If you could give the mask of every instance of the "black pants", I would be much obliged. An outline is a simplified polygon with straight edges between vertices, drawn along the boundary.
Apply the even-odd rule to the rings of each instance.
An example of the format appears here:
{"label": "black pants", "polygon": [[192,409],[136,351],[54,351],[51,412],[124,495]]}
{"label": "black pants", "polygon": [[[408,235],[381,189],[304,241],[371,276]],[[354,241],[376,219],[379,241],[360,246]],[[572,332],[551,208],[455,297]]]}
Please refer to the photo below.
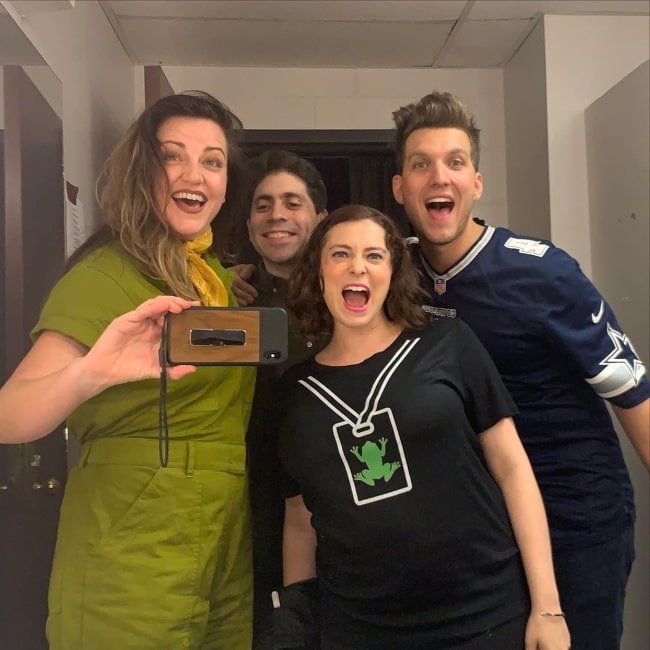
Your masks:
{"label": "black pants", "polygon": [[623,629],[623,615],[626,587],[634,558],[634,527],[631,522],[614,538],[597,546],[571,551],[559,551],[554,554],[554,564],[562,607],[565,612],[574,650],[617,650],[620,646]]}

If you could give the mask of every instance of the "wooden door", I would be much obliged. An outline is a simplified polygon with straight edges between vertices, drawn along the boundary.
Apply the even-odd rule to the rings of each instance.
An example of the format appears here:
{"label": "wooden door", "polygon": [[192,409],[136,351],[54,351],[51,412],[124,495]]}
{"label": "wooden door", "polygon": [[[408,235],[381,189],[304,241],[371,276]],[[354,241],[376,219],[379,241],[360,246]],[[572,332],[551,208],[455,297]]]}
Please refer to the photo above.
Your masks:
{"label": "wooden door", "polygon": [[144,67],[144,82],[145,106],[148,107],[155,103],[159,99],[174,94],[174,91],[165,74],[161,66],[150,65]]}
{"label": "wooden door", "polygon": [[[29,331],[35,323],[48,291],[60,273],[64,260],[64,209],[61,120],[20,66],[4,66],[4,81],[4,211],[0,211],[1,244],[0,273],[3,289],[0,293],[1,340],[0,373],[6,378],[20,361],[30,346]],[[67,473],[65,435],[62,427],[42,440],[23,445],[0,445],[0,603],[0,646],[14,650],[47,650],[44,630],[47,613],[47,592],[61,500]]]}

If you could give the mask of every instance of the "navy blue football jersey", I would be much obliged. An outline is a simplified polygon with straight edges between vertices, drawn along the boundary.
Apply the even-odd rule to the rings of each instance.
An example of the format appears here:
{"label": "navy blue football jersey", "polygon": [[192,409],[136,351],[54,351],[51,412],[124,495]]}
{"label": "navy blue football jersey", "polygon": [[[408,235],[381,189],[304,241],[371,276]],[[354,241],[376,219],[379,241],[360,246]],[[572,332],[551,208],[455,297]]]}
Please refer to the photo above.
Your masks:
{"label": "navy blue football jersey", "polygon": [[604,398],[625,409],[637,405],[649,397],[649,384],[644,366],[608,304],[582,272],[576,260],[550,242],[517,235],[507,229],[487,227],[481,237],[459,262],[440,275],[426,263],[416,239],[408,240],[428,298],[423,308],[435,317],[457,317],[469,324],[491,355],[520,412],[515,422],[532,464],[544,498],[555,548],[577,548],[599,543],[616,534],[633,515],[633,491],[620,446]]}

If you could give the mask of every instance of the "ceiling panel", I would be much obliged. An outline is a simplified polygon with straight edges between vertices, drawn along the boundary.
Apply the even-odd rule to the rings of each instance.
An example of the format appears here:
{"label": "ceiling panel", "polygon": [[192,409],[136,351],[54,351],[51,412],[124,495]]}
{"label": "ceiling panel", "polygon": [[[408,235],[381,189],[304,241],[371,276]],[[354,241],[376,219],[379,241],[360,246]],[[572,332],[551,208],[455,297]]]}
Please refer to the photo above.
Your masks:
{"label": "ceiling panel", "polygon": [[[132,62],[148,64],[283,67],[347,67],[351,68],[422,67],[499,67],[505,64],[531,31],[533,21],[542,13],[650,15],[650,1],[639,0],[326,0],[99,0]],[[449,42],[444,42],[455,24]]]}
{"label": "ceiling panel", "polygon": [[105,3],[118,17],[163,17],[266,20],[369,21],[406,22],[457,20],[468,1],[464,0],[401,0],[395,1],[373,0],[257,0],[180,0],[173,1],[159,0],[111,0]]}
{"label": "ceiling panel", "polygon": [[538,1],[532,0],[480,0],[473,5],[469,14],[468,18],[472,20],[485,19],[498,19],[509,18],[513,19],[530,18],[540,14],[563,14],[567,15],[594,14],[615,14],[648,15],[650,11],[650,2],[646,0],[545,0]]}
{"label": "ceiling panel", "polygon": [[466,21],[455,31],[453,43],[436,64],[441,67],[467,68],[498,67],[507,61],[521,40],[523,33],[527,33],[533,23],[533,19],[526,20],[502,20]]}
{"label": "ceiling panel", "polygon": [[431,66],[438,52],[444,43],[454,23],[382,23],[326,22],[315,24],[313,29],[305,29],[304,23],[288,21],[277,22],[270,29],[268,21],[199,21],[191,19],[163,19],[125,18],[120,21],[121,27],[139,62],[144,64],[292,67],[411,67]]}
{"label": "ceiling panel", "polygon": [[15,11],[23,17],[39,13],[63,10],[69,10],[74,8],[75,0],[10,0]]}

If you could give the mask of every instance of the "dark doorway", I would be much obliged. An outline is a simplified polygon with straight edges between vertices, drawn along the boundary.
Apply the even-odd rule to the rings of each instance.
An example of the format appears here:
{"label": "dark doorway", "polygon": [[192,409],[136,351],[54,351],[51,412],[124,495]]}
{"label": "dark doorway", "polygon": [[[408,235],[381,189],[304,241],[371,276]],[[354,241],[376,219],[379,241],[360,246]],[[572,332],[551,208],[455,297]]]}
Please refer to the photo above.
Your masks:
{"label": "dark doorway", "polygon": [[343,156],[326,156],[304,155],[303,157],[311,162],[317,168],[321,175],[328,192],[328,202],[327,206],[328,212],[347,204],[352,203],[350,181],[350,171],[351,163],[349,157]]}
{"label": "dark doorway", "polygon": [[[29,330],[35,323],[43,303],[64,262],[64,203],[62,165],[62,121],[20,66],[5,66],[3,90],[5,126],[3,137],[3,167],[0,183],[4,197],[4,210],[0,211],[1,248],[0,263],[3,289],[0,293],[0,316],[3,320],[0,343],[3,379],[11,373],[30,347]],[[0,645],[11,650],[46,650],[45,626],[49,577],[54,549],[62,492],[67,476],[65,435],[61,428],[36,442],[0,446]]]}
{"label": "dark doorway", "polygon": [[[392,178],[395,173],[394,157],[389,144],[392,134],[391,130],[246,130],[242,144],[243,151],[250,157],[270,149],[282,149],[294,152],[312,162],[323,178],[328,194],[328,212],[350,203],[365,204],[380,210],[392,218],[405,236],[411,234],[410,227],[402,206],[395,201],[392,192]],[[255,261],[256,254],[248,243],[244,224],[237,236],[239,250],[243,250],[244,261]]]}

